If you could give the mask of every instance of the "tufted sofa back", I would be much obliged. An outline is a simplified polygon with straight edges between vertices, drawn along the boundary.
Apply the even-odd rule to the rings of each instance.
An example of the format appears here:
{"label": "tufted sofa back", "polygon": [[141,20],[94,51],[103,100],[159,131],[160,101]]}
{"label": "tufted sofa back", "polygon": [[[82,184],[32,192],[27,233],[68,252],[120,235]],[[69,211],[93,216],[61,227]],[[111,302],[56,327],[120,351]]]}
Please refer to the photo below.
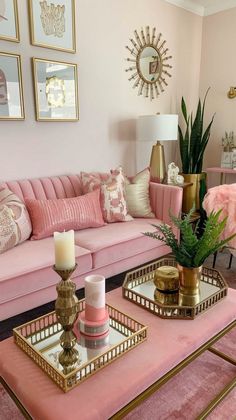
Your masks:
{"label": "tufted sofa back", "polygon": [[67,175],[62,176],[48,177],[43,178],[33,179],[20,180],[16,181],[10,181],[0,184],[0,188],[7,188],[9,189],[24,201],[27,198],[34,199],[47,199],[64,198],[68,198],[78,196],[82,194],[82,191],[80,177],[79,175]]}

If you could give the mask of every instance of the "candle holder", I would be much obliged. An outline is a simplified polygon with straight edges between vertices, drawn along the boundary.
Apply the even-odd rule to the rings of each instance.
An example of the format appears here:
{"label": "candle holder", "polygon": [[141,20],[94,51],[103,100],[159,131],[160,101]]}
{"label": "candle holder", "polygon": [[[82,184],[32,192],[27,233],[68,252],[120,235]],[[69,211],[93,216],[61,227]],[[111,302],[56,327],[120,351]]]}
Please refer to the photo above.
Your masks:
{"label": "candle holder", "polygon": [[58,296],[55,303],[55,310],[58,322],[62,325],[63,331],[62,335],[60,337],[60,343],[63,349],[59,355],[59,362],[63,367],[63,373],[66,374],[70,373],[76,366],[78,362],[79,358],[79,352],[74,348],[77,341],[77,338],[72,330],[75,322],[78,316],[79,303],[77,298],[75,294],[76,287],[75,283],[70,280],[71,274],[75,271],[77,264],[72,268],[65,270],[57,269],[54,264],[53,269],[62,279],[56,286]]}

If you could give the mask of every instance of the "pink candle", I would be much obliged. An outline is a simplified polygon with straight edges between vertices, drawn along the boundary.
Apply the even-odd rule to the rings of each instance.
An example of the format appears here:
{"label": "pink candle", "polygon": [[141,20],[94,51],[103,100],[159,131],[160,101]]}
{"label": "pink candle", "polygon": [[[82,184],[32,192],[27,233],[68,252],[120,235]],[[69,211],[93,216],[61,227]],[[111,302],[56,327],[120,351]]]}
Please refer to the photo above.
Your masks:
{"label": "pink candle", "polygon": [[99,321],[103,320],[106,314],[105,305],[105,277],[101,275],[92,275],[85,277],[85,319],[89,321]]}
{"label": "pink candle", "polygon": [[92,275],[85,277],[85,310],[79,314],[79,325],[80,333],[92,337],[97,337],[103,335],[109,331],[109,317],[108,312],[106,308],[105,301],[105,277],[101,275]]}

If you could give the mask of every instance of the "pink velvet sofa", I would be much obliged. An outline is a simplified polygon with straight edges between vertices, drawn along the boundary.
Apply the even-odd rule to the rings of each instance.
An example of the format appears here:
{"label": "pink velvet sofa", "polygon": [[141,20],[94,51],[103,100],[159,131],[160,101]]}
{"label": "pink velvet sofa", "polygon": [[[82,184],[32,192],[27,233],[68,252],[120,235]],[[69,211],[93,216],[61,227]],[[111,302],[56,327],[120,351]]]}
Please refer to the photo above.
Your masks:
{"label": "pink velvet sofa", "polygon": [[[150,223],[170,222],[169,215],[169,209],[175,214],[180,214],[182,203],[182,188],[154,183],[150,183],[150,195],[151,203],[156,219],[145,219],[137,218],[129,222],[112,223],[98,228],[92,228],[81,230],[75,233],[75,253],[78,266],[72,277],[78,289],[83,287],[85,276],[92,273],[100,273],[108,278],[122,272],[167,254],[169,250],[162,242],[146,237],[141,233],[152,229]],[[0,321],[53,300],[56,298],[56,284],[59,280],[58,276],[52,269],[54,262],[54,246],[53,237],[33,241],[28,240],[0,255]],[[49,199],[74,197],[82,194],[80,179],[79,175],[72,175],[47,178],[7,182],[0,185],[9,189],[19,196],[22,200],[26,198]]]}

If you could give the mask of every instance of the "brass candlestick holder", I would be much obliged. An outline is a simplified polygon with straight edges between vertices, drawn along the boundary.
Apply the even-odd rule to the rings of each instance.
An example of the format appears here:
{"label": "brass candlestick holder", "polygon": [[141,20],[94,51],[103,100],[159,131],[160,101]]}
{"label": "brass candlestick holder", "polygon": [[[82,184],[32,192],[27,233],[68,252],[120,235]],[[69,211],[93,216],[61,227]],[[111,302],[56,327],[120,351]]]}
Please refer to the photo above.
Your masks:
{"label": "brass candlestick holder", "polygon": [[54,271],[60,276],[62,280],[58,283],[56,287],[58,295],[55,304],[55,310],[58,322],[62,325],[64,331],[63,332],[60,338],[60,342],[63,349],[59,355],[59,362],[63,367],[63,373],[66,374],[70,373],[76,366],[78,362],[79,358],[79,352],[74,348],[77,340],[75,335],[72,330],[75,322],[78,316],[78,300],[75,294],[76,286],[70,279],[71,274],[76,270],[77,264],[71,269],[65,270],[57,269],[55,265],[53,267]]}

